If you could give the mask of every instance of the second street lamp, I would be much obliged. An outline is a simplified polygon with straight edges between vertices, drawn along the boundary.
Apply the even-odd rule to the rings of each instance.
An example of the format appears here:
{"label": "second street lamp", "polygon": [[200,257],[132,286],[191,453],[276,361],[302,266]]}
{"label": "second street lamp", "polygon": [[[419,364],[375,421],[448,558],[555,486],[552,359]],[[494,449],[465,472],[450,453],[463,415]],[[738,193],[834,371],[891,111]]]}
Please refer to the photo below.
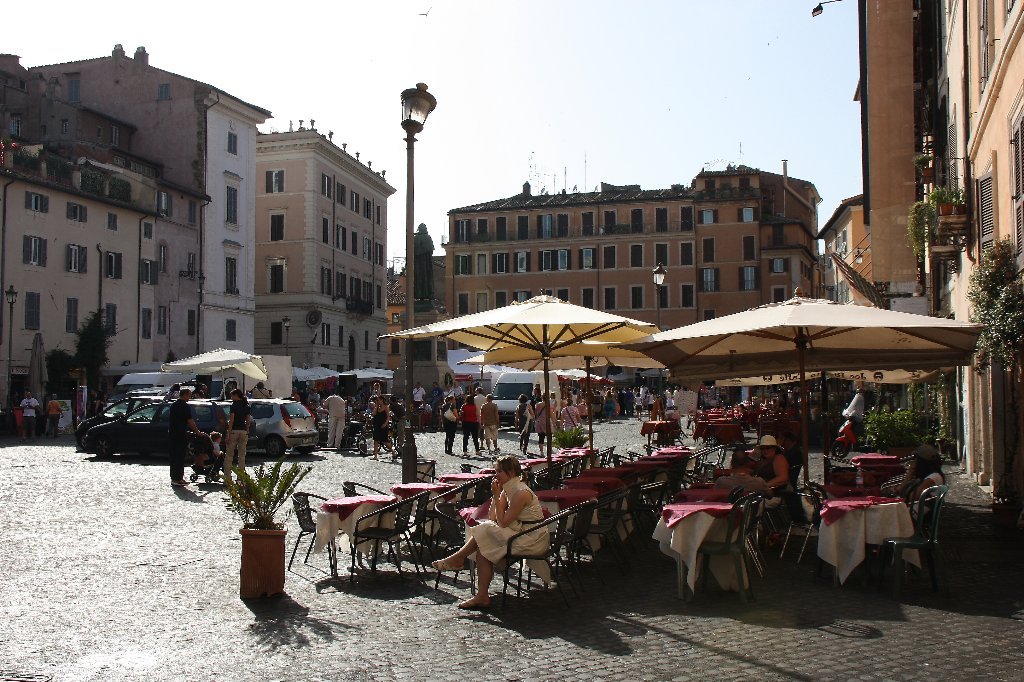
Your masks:
{"label": "second street lamp", "polygon": [[656,325],[661,332],[660,316],[661,308],[661,292],[667,272],[666,268],[662,263],[658,263],[657,267],[652,270],[652,276],[655,287],[656,303]]}
{"label": "second street lamp", "polygon": [[13,333],[13,309],[18,297],[18,293],[11,284],[5,292],[6,300],[9,306],[8,329],[7,378],[7,387],[8,391],[7,400],[8,405],[11,405],[12,391],[11,383],[12,377],[12,355]]}
{"label": "second street lamp", "polygon": [[[402,126],[406,133],[407,151],[406,222],[406,272],[405,330],[414,328],[414,264],[415,256],[414,233],[414,151],[415,135],[421,132],[428,116],[436,106],[436,99],[428,92],[426,84],[418,83],[416,87],[407,89],[401,93],[402,115]],[[414,381],[414,340],[404,339],[404,350],[406,367],[405,392],[404,442],[402,448],[402,482],[416,482],[417,452],[412,429],[412,418],[413,406],[412,393]]]}
{"label": "second street lamp", "polygon": [[290,356],[289,343],[289,338],[291,322],[290,317],[286,316],[281,319],[284,330],[285,336],[286,356]]}

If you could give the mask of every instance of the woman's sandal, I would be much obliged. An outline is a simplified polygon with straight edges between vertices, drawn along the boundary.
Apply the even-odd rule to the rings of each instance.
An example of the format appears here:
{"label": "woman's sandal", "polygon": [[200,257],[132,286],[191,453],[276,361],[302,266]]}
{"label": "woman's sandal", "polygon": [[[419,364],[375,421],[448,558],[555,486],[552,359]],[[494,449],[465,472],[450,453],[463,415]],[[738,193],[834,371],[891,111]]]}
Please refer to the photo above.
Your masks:
{"label": "woman's sandal", "polygon": [[465,564],[457,564],[449,559],[444,559],[442,560],[437,560],[432,562],[431,566],[436,570],[440,572],[449,571],[453,571],[457,572],[462,570]]}

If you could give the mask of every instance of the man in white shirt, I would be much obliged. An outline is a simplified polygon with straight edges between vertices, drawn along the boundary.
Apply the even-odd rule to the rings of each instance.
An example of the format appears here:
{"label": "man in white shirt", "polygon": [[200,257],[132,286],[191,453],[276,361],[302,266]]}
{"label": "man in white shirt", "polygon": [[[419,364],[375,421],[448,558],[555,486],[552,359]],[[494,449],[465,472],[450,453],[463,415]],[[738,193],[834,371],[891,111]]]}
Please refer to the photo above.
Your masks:
{"label": "man in white shirt", "polygon": [[422,387],[421,383],[417,381],[413,389],[412,394],[412,398],[415,406],[418,407],[423,401],[425,397],[426,393],[425,389]]}
{"label": "man in white shirt", "polygon": [[479,411],[480,409],[486,401],[486,397],[481,387],[477,387],[473,399],[475,405],[477,409],[477,413],[479,416]]}
{"label": "man in white shirt", "polygon": [[343,443],[343,437],[347,412],[347,403],[342,397],[336,394],[332,394],[323,401],[323,407],[328,411],[328,447],[334,449],[340,449]]}
{"label": "man in white shirt", "polygon": [[850,418],[853,422],[854,433],[860,438],[863,434],[863,423],[865,407],[864,389],[862,385],[857,385],[856,391],[851,401],[847,407],[843,412],[843,416]]}
{"label": "man in white shirt", "polygon": [[26,390],[20,405],[23,411],[22,419],[23,429],[22,439],[24,442],[26,434],[32,439],[36,438],[35,426],[36,418],[36,412],[40,407],[40,403],[32,396],[31,392]]}

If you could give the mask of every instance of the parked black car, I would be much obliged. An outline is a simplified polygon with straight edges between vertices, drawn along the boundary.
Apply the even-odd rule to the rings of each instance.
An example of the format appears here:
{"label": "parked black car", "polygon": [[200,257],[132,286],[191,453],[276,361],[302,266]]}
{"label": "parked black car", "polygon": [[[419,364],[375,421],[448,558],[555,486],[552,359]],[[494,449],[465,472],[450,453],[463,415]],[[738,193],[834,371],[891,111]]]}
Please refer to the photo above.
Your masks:
{"label": "parked black car", "polygon": [[79,450],[83,450],[83,440],[86,433],[91,427],[116,420],[121,417],[132,412],[145,405],[162,401],[162,397],[151,395],[131,395],[109,404],[100,414],[81,421],[75,431],[76,442]]}
{"label": "parked black car", "polygon": [[[146,405],[129,414],[123,415],[114,420],[89,428],[83,439],[83,450],[105,457],[119,452],[137,452],[143,454],[169,452],[169,412],[173,402],[169,401]],[[213,430],[223,433],[226,426],[226,416],[221,407],[210,400],[194,400],[189,402],[193,418],[198,428],[207,433]]]}

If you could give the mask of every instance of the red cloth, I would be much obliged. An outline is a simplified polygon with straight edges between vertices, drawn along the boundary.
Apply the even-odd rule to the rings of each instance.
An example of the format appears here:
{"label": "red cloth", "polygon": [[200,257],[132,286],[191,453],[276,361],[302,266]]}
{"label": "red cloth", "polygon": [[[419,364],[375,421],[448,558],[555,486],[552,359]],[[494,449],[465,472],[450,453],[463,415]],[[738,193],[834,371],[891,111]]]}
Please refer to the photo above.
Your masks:
{"label": "red cloth", "polygon": [[853,497],[876,496],[881,495],[881,487],[873,486],[858,487],[845,485],[830,484],[823,487],[829,498],[838,499]]}
{"label": "red cloth", "polygon": [[652,456],[667,456],[678,457],[691,455],[692,451],[689,447],[681,446],[664,446],[653,451]]}
{"label": "red cloth", "polygon": [[451,474],[444,474],[439,477],[439,481],[442,483],[463,483],[467,481],[476,480],[483,478],[489,478],[491,474],[479,473],[455,473]]}
{"label": "red cloth", "polygon": [[670,434],[679,431],[679,424],[675,421],[646,421],[642,424],[640,434],[644,436],[659,433],[663,433]]}
{"label": "red cloth", "polygon": [[566,479],[563,483],[566,488],[577,489],[595,489],[601,494],[624,487],[623,481],[619,478],[607,477],[588,477],[586,478]]}
{"label": "red cloth", "polygon": [[596,449],[580,447],[578,448],[563,448],[558,451],[558,455],[573,456],[587,456],[598,453]]}
{"label": "red cloth", "polygon": [[434,493],[440,493],[450,490],[453,486],[442,483],[420,482],[410,482],[412,483],[397,484],[391,487],[391,491],[399,498],[405,499],[426,491]]}
{"label": "red cloth", "polygon": [[664,468],[668,465],[665,460],[641,460],[643,459],[631,462],[623,462],[619,468],[634,469],[638,474],[647,473],[653,470]]}
{"label": "red cloth", "polygon": [[874,453],[862,454],[852,457],[850,461],[855,465],[860,465],[871,464],[869,465],[881,464],[900,465],[900,460],[897,456]]}
{"label": "red cloth", "polygon": [[693,438],[695,441],[713,436],[721,443],[727,443],[743,441],[744,439],[741,424],[730,423],[700,422],[695,427]]}
{"label": "red cloth", "polygon": [[536,494],[539,500],[543,502],[552,502],[557,503],[560,509],[565,509],[590,500],[596,500],[599,496],[599,491],[593,488],[577,488],[538,491]]}
{"label": "red cloth", "polygon": [[729,495],[731,491],[727,489],[688,489],[681,491],[674,496],[673,503],[691,503],[713,501],[727,501]]}
{"label": "red cloth", "polygon": [[395,497],[384,495],[364,495],[362,496],[354,496],[335,498],[324,501],[321,505],[321,511],[336,513],[342,519],[347,518],[358,507],[363,504],[371,503],[384,504],[389,504],[395,501]]}
{"label": "red cloth", "polygon": [[478,422],[477,409],[472,399],[468,399],[461,409],[460,417],[463,422]]}
{"label": "red cloth", "polygon": [[693,514],[703,512],[718,518],[724,518],[733,510],[733,504],[728,502],[696,502],[694,503],[674,503],[666,505],[662,511],[662,519],[667,527],[672,528],[685,518]]}
{"label": "red cloth", "polygon": [[480,521],[487,520],[490,506],[490,499],[477,507],[466,507],[458,510],[458,513],[467,526],[473,526],[478,525]]}
{"label": "red cloth", "polygon": [[584,470],[580,475],[581,478],[588,477],[615,477],[623,479],[634,479],[637,471],[628,467],[622,466],[620,467],[594,467]]}
{"label": "red cloth", "polygon": [[830,525],[852,510],[859,509],[865,509],[875,505],[895,503],[900,503],[904,500],[897,498],[869,496],[867,497],[853,497],[836,500],[829,500],[824,503],[821,510],[821,519],[826,525]]}

